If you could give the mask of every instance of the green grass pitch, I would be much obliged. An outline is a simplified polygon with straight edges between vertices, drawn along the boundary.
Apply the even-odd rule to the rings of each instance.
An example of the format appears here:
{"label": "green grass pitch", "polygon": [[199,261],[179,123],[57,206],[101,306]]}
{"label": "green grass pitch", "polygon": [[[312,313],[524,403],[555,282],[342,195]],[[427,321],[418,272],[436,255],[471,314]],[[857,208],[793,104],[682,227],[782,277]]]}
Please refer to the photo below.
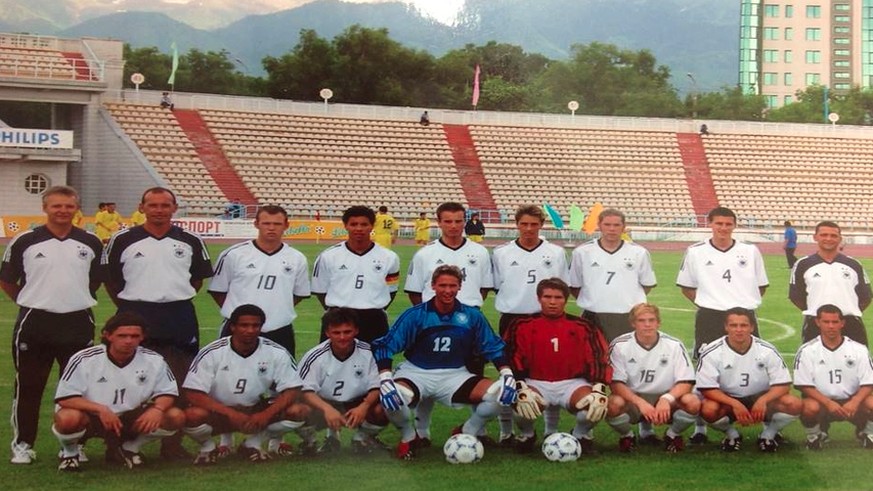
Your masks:
{"label": "green grass pitch", "polygon": [[[821,453],[810,453],[803,448],[804,435],[799,423],[793,423],[785,432],[790,441],[775,454],[762,454],[753,447],[759,428],[742,429],[747,445],[737,454],[724,454],[717,449],[718,432],[710,431],[711,444],[668,456],[659,448],[643,448],[632,454],[617,453],[617,435],[603,422],[596,428],[596,444],[601,454],[568,464],[549,464],[539,453],[521,456],[506,450],[488,449],[481,464],[455,467],[443,461],[441,446],[451,428],[466,419],[466,410],[455,411],[441,407],[435,411],[433,429],[435,446],[413,462],[399,462],[384,454],[363,459],[346,452],[332,459],[291,459],[255,466],[232,458],[208,469],[196,468],[187,463],[164,463],[156,456],[157,445],[144,448],[148,463],[144,469],[131,472],[102,463],[103,444],[95,440],[86,446],[92,461],[83,465],[83,473],[67,476],[56,471],[57,443],[50,430],[51,399],[56,381],[54,374],[45,395],[37,444],[38,460],[31,466],[14,466],[8,463],[8,453],[0,451],[0,478],[7,489],[157,489],[218,489],[243,486],[253,489],[293,488],[298,489],[486,489],[675,489],[865,489],[873,486],[869,464],[873,453],[860,449],[851,434],[850,424],[835,424],[831,431],[833,443]],[[800,314],[787,299],[788,272],[782,256],[770,255],[764,257],[771,284],[759,313],[762,337],[775,343],[790,365],[799,343]],[[682,252],[657,252],[652,255],[659,283],[648,298],[662,308],[663,330],[691,343],[694,308],[681,294],[674,283]],[[5,295],[0,300],[0,343],[7,348],[0,351],[0,405],[3,415],[9,416],[14,375],[9,347],[16,308]],[[314,297],[301,303],[296,324],[299,354],[316,343],[320,307]],[[204,342],[214,339],[220,318],[215,304],[203,291],[195,298]],[[114,310],[102,290],[96,312],[99,326]],[[410,304],[402,292],[390,308],[391,320]],[[416,248],[410,246],[397,246],[404,271]],[[304,244],[296,246],[312,261],[324,245]],[[0,424],[0,442],[9,442],[12,435],[8,424]],[[496,326],[497,317],[490,296],[484,310]],[[397,441],[397,431],[390,428],[383,433],[383,439],[392,444]],[[563,416],[561,427],[565,432],[572,427],[571,418]],[[213,260],[226,245],[210,245]],[[496,422],[488,425],[492,435],[496,433]],[[863,260],[869,272],[872,261]]]}

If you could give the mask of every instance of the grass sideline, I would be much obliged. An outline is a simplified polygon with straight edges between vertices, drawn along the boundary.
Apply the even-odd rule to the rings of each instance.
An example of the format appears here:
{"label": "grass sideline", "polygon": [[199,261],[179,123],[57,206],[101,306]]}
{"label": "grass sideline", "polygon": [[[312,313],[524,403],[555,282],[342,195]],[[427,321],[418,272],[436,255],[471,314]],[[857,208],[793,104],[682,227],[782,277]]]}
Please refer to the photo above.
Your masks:
{"label": "grass sideline", "polygon": [[[83,465],[83,472],[73,476],[56,472],[57,443],[50,429],[51,401],[57,377],[53,374],[44,398],[37,446],[38,460],[31,466],[14,466],[8,463],[8,451],[0,452],[0,479],[17,490],[87,487],[91,489],[215,489],[233,483],[260,489],[301,486],[314,490],[344,487],[359,489],[516,489],[527,488],[576,489],[583,485],[588,489],[673,489],[692,486],[698,489],[861,489],[871,486],[869,464],[871,453],[859,449],[848,424],[835,424],[831,431],[833,442],[824,452],[810,453],[803,448],[804,435],[799,423],[792,423],[785,432],[790,442],[773,455],[763,455],[753,446],[759,428],[743,429],[746,445],[738,454],[722,454],[714,443],[675,455],[664,454],[660,448],[642,448],[634,454],[619,454],[616,449],[617,435],[605,424],[597,425],[595,442],[601,454],[569,464],[551,464],[539,454],[520,456],[505,450],[488,450],[481,464],[455,467],[444,462],[440,448],[451,428],[466,419],[466,410],[454,411],[439,406],[434,415],[433,435],[436,446],[412,463],[399,462],[384,454],[363,460],[345,452],[336,458],[307,460],[296,458],[255,466],[232,458],[210,469],[193,468],[189,463],[164,464],[156,455],[157,445],[146,446],[147,468],[131,472],[102,464],[103,444],[91,441],[87,448],[92,461]],[[764,256],[771,284],[759,313],[762,337],[775,343],[790,365],[799,343],[800,314],[787,299],[788,271],[780,254]],[[663,330],[683,339],[689,346],[692,338],[693,308],[674,284],[682,252],[653,252],[652,257],[659,283],[648,298],[662,308]],[[0,351],[0,407],[3,415],[9,415],[14,373],[9,349],[16,307],[5,295],[0,300],[0,345],[8,347]],[[314,297],[299,304],[300,317],[296,321],[299,355],[316,343],[321,309]],[[215,338],[220,315],[209,295],[202,291],[195,299],[204,343]],[[95,313],[100,326],[114,310],[102,289]],[[388,311],[392,320],[410,304],[402,292]],[[404,272],[415,250],[414,246],[397,246]],[[325,245],[295,244],[312,261]],[[497,315],[493,308],[493,295],[489,297],[483,311],[496,326]],[[10,426],[0,423],[0,442],[10,442]],[[393,428],[383,433],[385,442],[396,443],[398,435]],[[213,260],[226,245],[209,245]],[[573,425],[565,415],[560,426],[566,431]],[[865,268],[870,272],[873,261],[862,258]],[[721,434],[711,431],[711,440],[717,441]],[[497,433],[495,422],[488,426],[492,434]]]}

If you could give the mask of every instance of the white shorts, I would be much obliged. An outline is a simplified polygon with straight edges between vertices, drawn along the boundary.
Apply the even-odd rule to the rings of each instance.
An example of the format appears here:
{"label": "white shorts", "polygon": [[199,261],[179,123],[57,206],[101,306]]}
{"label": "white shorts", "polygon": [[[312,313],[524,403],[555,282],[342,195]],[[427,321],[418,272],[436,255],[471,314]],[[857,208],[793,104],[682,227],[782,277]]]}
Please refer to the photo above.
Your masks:
{"label": "white shorts", "polygon": [[404,361],[398,365],[394,373],[394,380],[405,379],[412,383],[418,390],[420,399],[432,399],[450,407],[458,407],[466,404],[452,402],[452,397],[462,385],[470,379],[477,376],[468,371],[465,367],[442,369],[424,369],[417,366],[408,361]]}
{"label": "white shorts", "polygon": [[531,379],[525,380],[529,387],[534,388],[544,399],[546,406],[558,406],[570,410],[571,397],[574,392],[582,387],[591,387],[591,385],[585,378],[577,378],[551,382]]}

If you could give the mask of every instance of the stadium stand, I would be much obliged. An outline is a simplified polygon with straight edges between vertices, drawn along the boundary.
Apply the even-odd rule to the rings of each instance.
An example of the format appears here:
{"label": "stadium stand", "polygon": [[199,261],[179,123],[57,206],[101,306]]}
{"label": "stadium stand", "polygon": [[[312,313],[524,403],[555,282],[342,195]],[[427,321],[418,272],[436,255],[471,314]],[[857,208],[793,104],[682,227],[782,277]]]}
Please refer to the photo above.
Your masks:
{"label": "stadium stand", "polygon": [[0,76],[30,78],[40,78],[66,80],[100,81],[103,75],[101,64],[95,60],[90,60],[84,56],[82,52],[76,51],[58,38],[41,36],[34,36],[15,34],[0,34]]}

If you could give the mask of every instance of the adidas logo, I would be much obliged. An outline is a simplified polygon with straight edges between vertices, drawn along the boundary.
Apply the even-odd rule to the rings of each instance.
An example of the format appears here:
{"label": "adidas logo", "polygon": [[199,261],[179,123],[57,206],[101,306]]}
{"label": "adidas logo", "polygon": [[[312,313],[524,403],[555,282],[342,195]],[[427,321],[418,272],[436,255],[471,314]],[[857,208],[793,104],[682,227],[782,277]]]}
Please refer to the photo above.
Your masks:
{"label": "adidas logo", "polygon": [[634,358],[633,358],[632,358],[628,360],[628,363],[634,363],[635,365],[636,361]]}
{"label": "adidas logo", "polygon": [[256,269],[256,267],[253,263],[249,263],[246,268],[249,269]]}
{"label": "adidas logo", "polygon": [[221,371],[229,371],[229,366],[226,365],[221,368]]}
{"label": "adidas logo", "polygon": [[600,267],[599,263],[595,261],[591,265],[591,267]]}
{"label": "adidas logo", "polygon": [[444,262],[442,259],[438,259],[436,263],[437,265],[441,265],[445,263]]}
{"label": "adidas logo", "polygon": [[511,261],[513,262],[509,265],[512,266],[517,266],[520,264],[516,261]]}
{"label": "adidas logo", "polygon": [[103,376],[101,376],[100,379],[98,379],[97,383],[106,383],[109,381]]}
{"label": "adidas logo", "polygon": [[819,363],[819,365],[824,365],[826,364],[824,360],[820,360]]}
{"label": "adidas logo", "polygon": [[41,259],[46,257],[43,253],[39,252],[35,257],[37,259]]}
{"label": "adidas logo", "polygon": [[715,264],[710,260],[708,260],[705,265],[707,266],[711,266]]}
{"label": "adidas logo", "polygon": [[727,369],[731,369],[733,368],[731,364],[728,364],[723,368]]}
{"label": "adidas logo", "polygon": [[822,276],[818,273],[814,273],[813,277],[815,278],[819,278]]}
{"label": "adidas logo", "polygon": [[137,252],[134,256],[134,258],[141,258],[146,256],[140,252]]}
{"label": "adidas logo", "polygon": [[340,266],[339,270],[348,270],[348,267],[344,264]]}

